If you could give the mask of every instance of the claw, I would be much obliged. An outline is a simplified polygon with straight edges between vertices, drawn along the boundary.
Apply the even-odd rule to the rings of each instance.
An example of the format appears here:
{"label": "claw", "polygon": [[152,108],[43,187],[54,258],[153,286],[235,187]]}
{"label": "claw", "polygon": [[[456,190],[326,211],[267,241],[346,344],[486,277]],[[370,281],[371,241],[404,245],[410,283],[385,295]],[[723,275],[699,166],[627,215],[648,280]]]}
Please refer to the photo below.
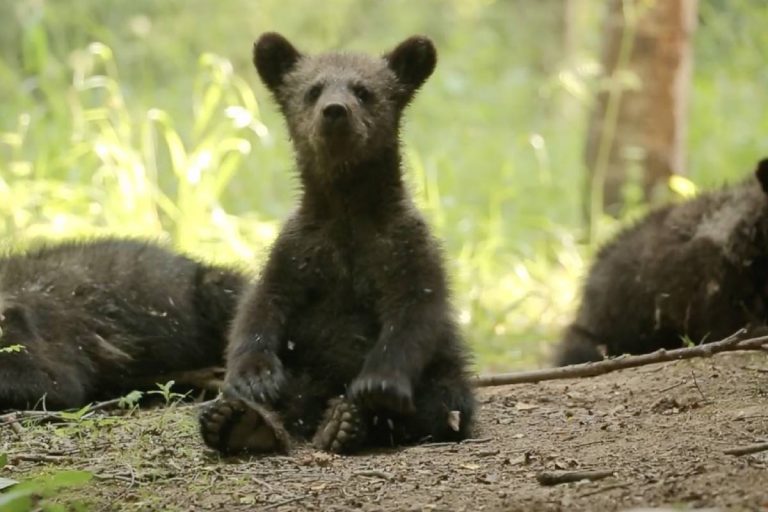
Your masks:
{"label": "claw", "polygon": [[230,370],[227,379],[229,389],[237,397],[264,404],[268,404],[277,400],[285,378],[280,360],[273,354],[257,354],[238,360]]}
{"label": "claw", "polygon": [[406,413],[413,410],[411,385],[409,381],[401,376],[387,377],[363,377],[353,382],[349,389],[350,398],[360,404],[364,404],[367,408],[376,410],[382,409],[397,413]]}

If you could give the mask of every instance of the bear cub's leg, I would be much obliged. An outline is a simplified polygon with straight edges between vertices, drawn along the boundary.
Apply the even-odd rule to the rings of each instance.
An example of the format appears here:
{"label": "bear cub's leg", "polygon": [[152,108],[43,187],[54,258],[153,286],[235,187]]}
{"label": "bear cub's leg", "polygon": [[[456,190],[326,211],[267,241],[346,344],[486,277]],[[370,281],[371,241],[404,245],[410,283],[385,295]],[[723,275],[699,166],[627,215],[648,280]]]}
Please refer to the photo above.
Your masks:
{"label": "bear cub's leg", "polygon": [[375,408],[370,408],[358,404],[346,397],[338,397],[331,400],[324,419],[312,441],[316,448],[337,453],[352,453],[367,445],[383,447],[425,441],[460,441],[470,435],[474,420],[475,400],[474,395],[462,368],[450,360],[437,360],[427,369],[415,391],[413,410],[407,413],[398,414]]}

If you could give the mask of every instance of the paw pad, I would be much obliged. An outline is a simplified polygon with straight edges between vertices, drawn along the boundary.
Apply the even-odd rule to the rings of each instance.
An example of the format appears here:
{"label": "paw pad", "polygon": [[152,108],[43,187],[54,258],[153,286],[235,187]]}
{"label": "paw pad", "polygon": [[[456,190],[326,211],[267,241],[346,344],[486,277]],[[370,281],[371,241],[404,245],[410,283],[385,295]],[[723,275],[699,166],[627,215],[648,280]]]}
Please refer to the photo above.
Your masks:
{"label": "paw pad", "polygon": [[365,440],[366,436],[365,424],[357,406],[344,398],[337,398],[330,401],[323,420],[314,437],[313,444],[317,449],[338,453],[350,453],[360,448]]}
{"label": "paw pad", "polygon": [[244,400],[227,398],[220,398],[203,410],[199,418],[201,434],[205,443],[209,446],[225,454],[231,454],[245,452],[258,453],[280,451],[286,451],[289,446],[289,437],[276,415],[264,406]]}

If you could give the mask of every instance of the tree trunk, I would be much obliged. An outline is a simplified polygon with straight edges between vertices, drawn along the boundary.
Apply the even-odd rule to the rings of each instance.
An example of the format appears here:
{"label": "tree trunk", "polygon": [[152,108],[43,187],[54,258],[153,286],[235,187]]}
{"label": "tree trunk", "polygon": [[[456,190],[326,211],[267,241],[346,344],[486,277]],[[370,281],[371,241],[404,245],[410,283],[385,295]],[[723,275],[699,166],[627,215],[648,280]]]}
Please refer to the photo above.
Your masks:
{"label": "tree trunk", "polygon": [[591,225],[602,211],[615,215],[622,210],[622,186],[627,182],[630,169],[634,167],[641,169],[641,181],[645,199],[650,200],[660,185],[665,185],[672,174],[685,174],[684,146],[686,137],[687,107],[692,65],[691,39],[696,23],[697,0],[609,0],[603,40],[602,62],[606,84],[597,96],[589,124],[585,154],[589,177],[585,203]]}

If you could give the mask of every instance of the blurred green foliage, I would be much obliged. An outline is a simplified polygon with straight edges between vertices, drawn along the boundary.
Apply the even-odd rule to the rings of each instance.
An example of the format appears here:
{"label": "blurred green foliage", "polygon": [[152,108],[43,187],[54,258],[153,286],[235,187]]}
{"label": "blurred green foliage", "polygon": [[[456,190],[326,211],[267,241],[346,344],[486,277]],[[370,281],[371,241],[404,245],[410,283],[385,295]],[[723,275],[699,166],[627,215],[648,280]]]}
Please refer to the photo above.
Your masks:
{"label": "blurred green foliage", "polygon": [[[0,245],[20,247],[32,240],[114,233],[166,238],[185,251],[219,261],[249,261],[258,265],[295,197],[292,155],[282,121],[250,67],[250,43],[264,30],[282,31],[301,48],[310,52],[338,48],[381,53],[414,32],[433,37],[441,54],[438,69],[411,108],[405,124],[406,161],[413,190],[445,244],[452,274],[459,316],[478,355],[478,368],[489,371],[544,363],[551,343],[574,310],[577,287],[594,248],[581,245],[580,201],[586,117],[600,75],[599,50],[603,1],[583,0],[570,22],[570,44],[563,36],[562,0],[289,0],[110,0],[11,0],[0,2]],[[695,44],[695,65],[688,147],[692,181],[705,188],[741,178],[768,149],[768,67],[768,3],[747,0],[702,0]],[[619,224],[605,219],[604,237]]]}

